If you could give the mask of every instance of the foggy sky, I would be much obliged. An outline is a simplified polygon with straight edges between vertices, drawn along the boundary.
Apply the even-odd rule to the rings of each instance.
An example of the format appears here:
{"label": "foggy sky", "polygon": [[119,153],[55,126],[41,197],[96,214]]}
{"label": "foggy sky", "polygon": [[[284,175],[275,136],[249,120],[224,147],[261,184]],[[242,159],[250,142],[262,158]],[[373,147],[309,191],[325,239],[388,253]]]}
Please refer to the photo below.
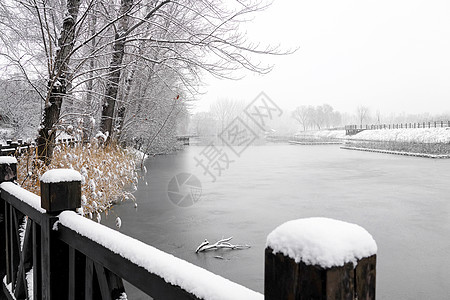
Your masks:
{"label": "foggy sky", "polygon": [[413,1],[385,0],[380,1],[292,0],[275,0],[274,4],[267,10],[259,14],[246,29],[250,40],[282,45],[285,49],[299,47],[295,54],[283,57],[258,57],[275,65],[274,71],[264,76],[241,72],[235,74],[247,76],[242,80],[237,81],[217,80],[208,75],[204,77],[206,94],[200,96],[196,111],[207,110],[211,102],[219,98],[229,98],[238,100],[251,101],[260,91],[264,91],[284,109],[292,109],[300,105],[316,105],[328,103],[338,110],[353,113],[358,105],[367,105],[374,111],[379,110],[383,113],[396,112],[414,113],[429,112],[434,113],[449,112],[450,84],[450,1]]}

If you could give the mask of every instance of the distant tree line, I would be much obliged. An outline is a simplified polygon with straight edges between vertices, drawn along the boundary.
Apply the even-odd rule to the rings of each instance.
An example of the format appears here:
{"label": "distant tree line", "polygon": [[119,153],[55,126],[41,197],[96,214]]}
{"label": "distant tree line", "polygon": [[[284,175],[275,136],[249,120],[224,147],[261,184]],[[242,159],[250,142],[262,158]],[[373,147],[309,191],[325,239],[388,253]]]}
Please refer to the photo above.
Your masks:
{"label": "distant tree line", "polygon": [[293,120],[294,118],[302,131],[311,130],[317,130],[342,127],[346,125],[365,125],[410,123],[438,121],[446,121],[450,120],[450,113],[435,114],[425,113],[416,114],[398,113],[392,113],[384,114],[379,111],[381,110],[372,111],[369,106],[363,105],[358,105],[355,109],[353,113],[341,112],[334,110],[333,107],[327,104],[317,106],[305,105],[298,106],[292,113]]}
{"label": "distant tree line", "polygon": [[337,127],[342,125],[342,116],[340,112],[334,110],[333,107],[327,104],[315,106],[307,105],[309,106],[303,105],[298,107],[292,112],[292,116],[298,123],[301,127],[303,131],[316,129],[319,130],[333,127]]}

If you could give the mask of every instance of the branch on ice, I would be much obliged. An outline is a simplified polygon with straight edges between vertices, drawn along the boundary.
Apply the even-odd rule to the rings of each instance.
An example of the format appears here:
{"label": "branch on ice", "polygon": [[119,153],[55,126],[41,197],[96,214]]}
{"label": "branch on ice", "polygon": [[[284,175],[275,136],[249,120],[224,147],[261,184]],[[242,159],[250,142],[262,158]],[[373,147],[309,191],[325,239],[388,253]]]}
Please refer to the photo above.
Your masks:
{"label": "branch on ice", "polygon": [[210,245],[209,241],[207,239],[198,246],[195,252],[197,253],[205,251],[214,250],[225,248],[227,249],[236,250],[247,249],[251,247],[250,245],[240,245],[238,244],[234,245],[228,242],[233,238],[231,237],[223,239],[222,239],[213,244]]}

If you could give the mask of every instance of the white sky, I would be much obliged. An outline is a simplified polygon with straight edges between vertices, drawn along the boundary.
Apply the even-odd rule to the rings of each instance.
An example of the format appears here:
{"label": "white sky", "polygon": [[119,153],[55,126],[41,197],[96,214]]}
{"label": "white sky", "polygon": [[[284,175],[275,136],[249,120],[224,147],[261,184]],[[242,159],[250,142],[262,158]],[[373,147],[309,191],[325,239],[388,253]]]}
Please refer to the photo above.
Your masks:
{"label": "white sky", "polygon": [[300,46],[295,54],[283,57],[260,57],[264,60],[275,64],[275,68],[270,74],[262,76],[246,73],[246,77],[239,81],[218,80],[205,75],[206,94],[200,96],[196,111],[207,110],[211,102],[219,98],[228,98],[249,101],[263,91],[282,108],[290,110],[300,105],[317,105],[328,103],[338,110],[353,113],[358,105],[367,105],[374,111],[379,110],[383,113],[396,112],[414,113],[429,112],[434,113],[449,112],[450,86],[450,1],[446,0],[375,0],[299,0],[276,0],[270,8],[256,17],[247,30],[250,40],[276,44],[280,43],[287,48]]}

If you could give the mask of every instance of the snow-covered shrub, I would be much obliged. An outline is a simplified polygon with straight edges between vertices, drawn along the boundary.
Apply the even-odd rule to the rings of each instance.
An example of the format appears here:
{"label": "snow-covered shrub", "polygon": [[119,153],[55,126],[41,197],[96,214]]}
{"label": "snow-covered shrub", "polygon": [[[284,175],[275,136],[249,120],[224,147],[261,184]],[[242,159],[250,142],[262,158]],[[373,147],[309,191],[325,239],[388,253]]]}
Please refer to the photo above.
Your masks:
{"label": "snow-covered shrub", "polygon": [[104,146],[96,142],[86,144],[79,143],[72,147],[65,145],[60,145],[56,146],[53,158],[51,163],[48,167],[35,157],[35,153],[29,153],[18,158],[18,182],[26,189],[40,195],[40,176],[48,170],[58,168],[67,168],[79,171],[82,176],[81,188],[82,190],[82,209],[80,210],[83,215],[91,216],[96,213],[104,212],[107,213],[109,208],[116,202],[126,199],[136,200],[132,194],[135,189],[138,182],[138,176],[135,170],[135,160],[127,151],[115,145]]}

